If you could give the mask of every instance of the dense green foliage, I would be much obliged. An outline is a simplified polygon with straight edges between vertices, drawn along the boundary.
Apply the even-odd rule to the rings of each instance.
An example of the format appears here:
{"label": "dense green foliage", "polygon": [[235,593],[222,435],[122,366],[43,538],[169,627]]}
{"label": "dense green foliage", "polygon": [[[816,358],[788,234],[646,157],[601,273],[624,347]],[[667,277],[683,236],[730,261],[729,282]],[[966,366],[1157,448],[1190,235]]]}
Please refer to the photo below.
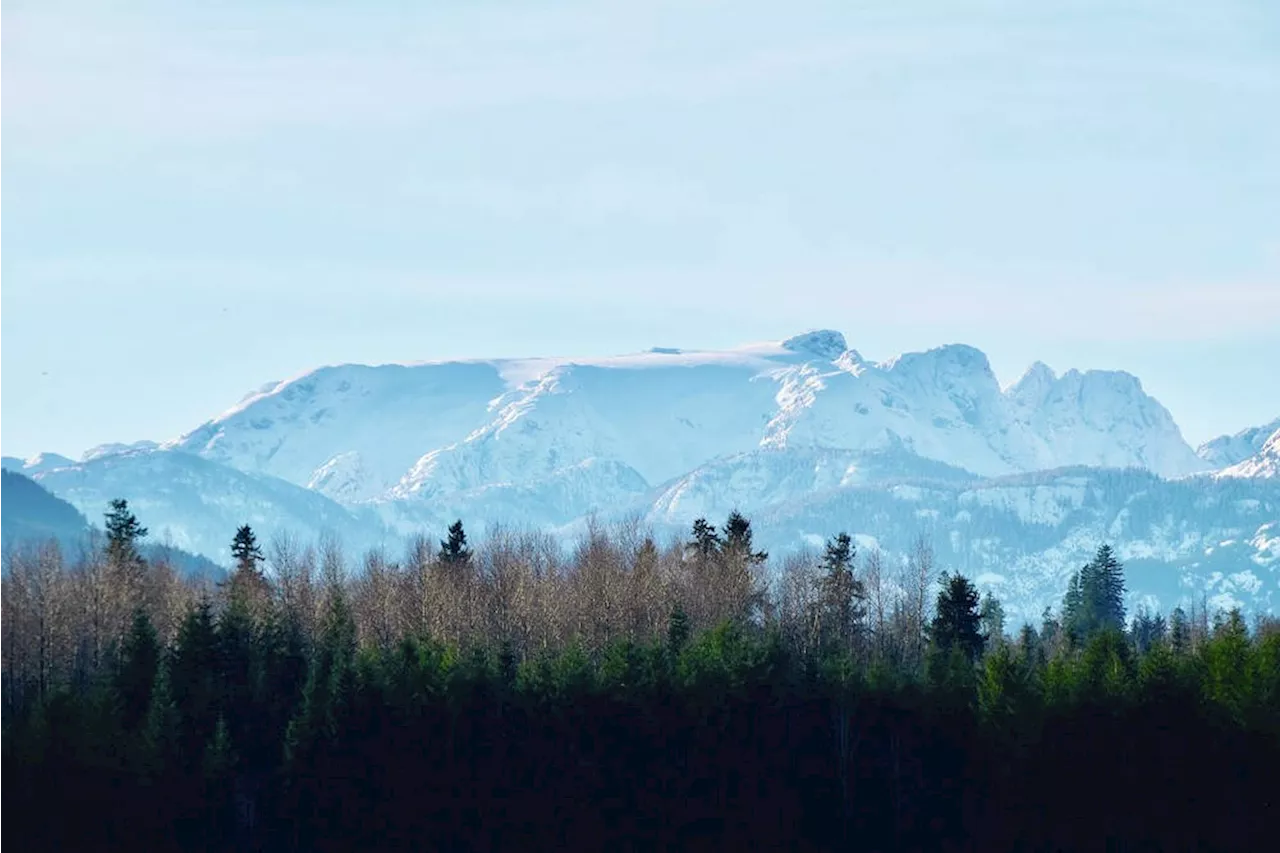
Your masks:
{"label": "dense green foliage", "polygon": [[[236,533],[239,566],[225,585],[189,595],[171,631],[155,624],[147,579],[97,667],[80,666],[59,679],[6,654],[3,770],[6,837],[21,849],[271,850],[740,849],[840,850],[1099,849],[1257,849],[1262,831],[1275,823],[1280,761],[1280,633],[1268,622],[1249,630],[1238,612],[1202,629],[1139,612],[1128,630],[1107,610],[1068,643],[1052,618],[1005,638],[999,608],[961,575],[946,574],[931,601],[932,620],[916,625],[902,606],[881,627],[866,606],[880,594],[856,572],[850,537],[833,537],[808,586],[811,604],[786,603],[751,586],[748,573],[765,558],[752,550],[749,524],[739,516],[722,534],[704,523],[671,561],[673,605],[639,618],[607,590],[627,579],[643,590],[666,558],[646,539],[623,569],[610,568],[605,538],[591,539],[557,582],[567,609],[571,593],[597,596],[557,634],[522,633],[516,620],[492,619],[475,632],[384,621],[395,608],[378,580],[400,570],[371,556],[358,580],[344,576],[337,551],[326,551],[318,581],[280,556],[270,578],[248,527]],[[504,584],[497,545],[471,552],[459,524],[423,572],[471,590],[461,599],[491,612],[479,590]],[[928,645],[918,665],[907,651],[913,630]],[[1119,578],[1121,568],[1094,560],[1095,576]],[[725,596],[682,584],[702,576]],[[488,565],[483,584],[462,571]],[[462,625],[487,615],[459,611]],[[415,569],[400,574],[411,591]]]}

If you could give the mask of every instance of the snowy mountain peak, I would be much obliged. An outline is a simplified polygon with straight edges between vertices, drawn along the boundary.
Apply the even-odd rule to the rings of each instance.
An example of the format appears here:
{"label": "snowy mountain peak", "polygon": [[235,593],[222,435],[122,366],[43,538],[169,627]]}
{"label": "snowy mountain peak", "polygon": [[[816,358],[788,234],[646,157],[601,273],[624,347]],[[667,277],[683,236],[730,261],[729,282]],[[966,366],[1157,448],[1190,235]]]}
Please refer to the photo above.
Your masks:
{"label": "snowy mountain peak", "polygon": [[1280,428],[1276,428],[1267,438],[1257,454],[1218,472],[1218,477],[1273,478],[1280,478]]}
{"label": "snowy mountain peak", "polygon": [[34,469],[43,470],[66,467],[75,463],[67,457],[57,453],[40,453],[27,460],[27,467]]}
{"label": "snowy mountain peak", "polygon": [[134,451],[145,451],[157,449],[159,445],[155,441],[142,440],[137,442],[127,443],[108,443],[96,446],[86,451],[81,458],[81,462],[88,462],[98,458]]}
{"label": "snowy mountain peak", "polygon": [[1225,468],[1243,462],[1261,451],[1264,445],[1274,432],[1280,429],[1280,417],[1268,423],[1242,430],[1232,435],[1223,435],[1204,443],[1197,448],[1196,453],[1214,468]]}
{"label": "snowy mountain peak", "polygon": [[780,343],[783,349],[796,353],[812,355],[828,360],[834,360],[838,358],[848,350],[846,339],[842,333],[832,330],[811,330],[789,338]]}
{"label": "snowy mountain peak", "polygon": [[903,354],[882,363],[880,367],[900,378],[943,390],[954,391],[964,387],[982,396],[999,395],[999,386],[985,353],[974,347],[962,344],[950,344],[919,352]]}
{"label": "snowy mountain peak", "polygon": [[274,476],[346,504],[439,498],[493,488],[560,489],[596,470],[628,470],[627,478],[657,487],[722,457],[765,449],[824,448],[863,453],[901,447],[905,453],[989,477],[1072,465],[1139,466],[1168,477],[1206,468],[1182,439],[1171,417],[1129,374],[1071,371],[1060,378],[1038,363],[1010,390],[1002,392],[983,351],[955,343],[877,363],[864,361],[837,331],[821,328],[778,341],[717,351],[659,348],[628,355],[585,359],[541,358],[323,367],[282,383],[272,383],[227,412],[165,445],[250,473]]}
{"label": "snowy mountain peak", "polygon": [[1006,389],[1006,393],[1013,399],[1032,406],[1038,405],[1043,401],[1049,390],[1056,383],[1058,378],[1056,374],[1051,368],[1041,361],[1035,361],[1024,373],[1019,379]]}

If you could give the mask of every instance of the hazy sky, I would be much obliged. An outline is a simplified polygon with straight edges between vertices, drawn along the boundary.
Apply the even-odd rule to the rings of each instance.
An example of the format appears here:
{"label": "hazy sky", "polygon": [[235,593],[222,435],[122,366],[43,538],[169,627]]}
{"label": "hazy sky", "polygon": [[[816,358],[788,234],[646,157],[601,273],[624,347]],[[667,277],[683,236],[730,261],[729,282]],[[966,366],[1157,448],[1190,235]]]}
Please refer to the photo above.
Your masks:
{"label": "hazy sky", "polygon": [[868,358],[960,341],[985,349],[1003,383],[1040,358],[1055,368],[1126,368],[1171,410],[1191,442],[1280,416],[1280,9],[1273,0],[1250,2],[758,2],[252,2],[120,4],[8,0],[3,19],[2,452],[76,454],[102,441],[170,438],[217,414],[256,386],[326,363],[541,354],[600,355],[658,345],[713,348],[787,336],[811,327],[837,328]]}

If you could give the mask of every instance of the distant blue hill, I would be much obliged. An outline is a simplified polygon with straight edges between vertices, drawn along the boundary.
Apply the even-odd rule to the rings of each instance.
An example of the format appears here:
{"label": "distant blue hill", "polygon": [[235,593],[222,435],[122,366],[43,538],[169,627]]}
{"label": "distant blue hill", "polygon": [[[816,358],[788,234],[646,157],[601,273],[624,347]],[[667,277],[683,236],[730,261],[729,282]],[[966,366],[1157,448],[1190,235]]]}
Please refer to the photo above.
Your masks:
{"label": "distant blue hill", "polygon": [[[32,479],[14,471],[0,471],[0,550],[7,554],[10,549],[56,540],[70,560],[87,543],[92,526],[86,518],[69,503],[52,494]],[[209,559],[158,543],[143,543],[142,550],[145,557],[154,558],[163,553],[181,574],[188,577],[207,577],[218,580],[226,575],[226,570]]]}

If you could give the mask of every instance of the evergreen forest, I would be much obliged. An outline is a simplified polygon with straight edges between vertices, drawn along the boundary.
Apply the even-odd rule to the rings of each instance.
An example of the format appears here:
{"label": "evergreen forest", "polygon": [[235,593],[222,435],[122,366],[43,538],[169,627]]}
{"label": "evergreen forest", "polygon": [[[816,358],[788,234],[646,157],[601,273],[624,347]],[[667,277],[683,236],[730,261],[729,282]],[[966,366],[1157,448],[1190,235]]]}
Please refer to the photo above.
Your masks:
{"label": "evergreen forest", "polygon": [[460,520],[439,540],[418,537],[401,553],[345,554],[339,542],[260,541],[248,524],[231,532],[234,566],[225,578],[186,577],[142,547],[149,533],[125,501],[107,510],[103,538],[72,554],[55,541],[29,543],[6,552],[3,585],[3,838],[18,850],[146,850],[150,851],[869,850],[1265,850],[1280,839],[1280,622],[1206,608],[1126,612],[1124,566],[1108,544],[1070,576],[1063,599],[1034,624],[1007,625],[1001,602],[937,561],[924,538],[900,561],[835,532],[821,552],[774,559],[754,546],[750,520],[735,512],[719,526],[700,518],[681,541],[658,543],[638,524],[594,525],[570,552],[544,533],[497,529],[473,544]]}

